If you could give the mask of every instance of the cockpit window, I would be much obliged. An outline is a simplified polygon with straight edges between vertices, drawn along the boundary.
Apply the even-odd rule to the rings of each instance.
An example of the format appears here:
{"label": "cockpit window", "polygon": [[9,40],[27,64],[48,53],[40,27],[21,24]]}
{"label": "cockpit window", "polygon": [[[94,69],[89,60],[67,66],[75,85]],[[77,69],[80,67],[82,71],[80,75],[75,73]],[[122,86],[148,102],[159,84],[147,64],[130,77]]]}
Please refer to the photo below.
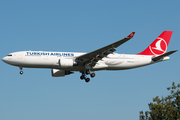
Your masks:
{"label": "cockpit window", "polygon": [[8,54],[7,56],[12,56],[12,54]]}

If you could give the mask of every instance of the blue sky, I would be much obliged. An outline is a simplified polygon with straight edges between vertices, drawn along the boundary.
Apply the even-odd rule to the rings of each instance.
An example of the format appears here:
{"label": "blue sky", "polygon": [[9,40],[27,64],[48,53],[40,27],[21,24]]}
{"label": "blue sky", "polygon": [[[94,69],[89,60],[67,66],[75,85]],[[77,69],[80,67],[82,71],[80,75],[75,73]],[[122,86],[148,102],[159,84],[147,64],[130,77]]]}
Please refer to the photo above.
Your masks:
{"label": "blue sky", "polygon": [[[180,9],[179,5],[180,1],[173,1],[165,0],[157,1],[153,0],[149,1],[141,0],[136,1],[132,0],[121,1],[117,0],[106,1],[102,0],[58,0],[33,0],[29,1],[19,0],[0,0],[0,13],[1,17],[0,22],[0,56],[1,58],[12,52],[28,50],[55,51],[78,52],[89,52],[109,44],[125,37],[132,32],[136,32],[135,37],[118,48],[116,52],[119,53],[136,54],[142,51],[157,37],[165,30],[174,31],[167,51],[179,49],[180,15],[179,16]],[[79,80],[80,73],[76,72],[75,74],[68,76],[55,78],[51,77],[51,73],[50,69],[43,69],[23,68],[24,74],[20,76],[18,67],[11,66],[0,61],[0,67],[1,74],[0,79],[0,120],[48,120],[50,119],[57,120],[61,119],[66,120],[116,120],[123,119],[121,120],[139,119],[139,111],[144,110],[148,110],[148,103],[152,102],[152,98],[156,96],[164,96],[170,94],[165,88],[171,86],[172,82],[179,83],[179,70],[180,66],[179,61],[180,58],[179,51],[172,55],[170,60],[149,66],[129,70],[119,71],[100,71],[96,72],[96,77],[92,79],[89,83]]]}

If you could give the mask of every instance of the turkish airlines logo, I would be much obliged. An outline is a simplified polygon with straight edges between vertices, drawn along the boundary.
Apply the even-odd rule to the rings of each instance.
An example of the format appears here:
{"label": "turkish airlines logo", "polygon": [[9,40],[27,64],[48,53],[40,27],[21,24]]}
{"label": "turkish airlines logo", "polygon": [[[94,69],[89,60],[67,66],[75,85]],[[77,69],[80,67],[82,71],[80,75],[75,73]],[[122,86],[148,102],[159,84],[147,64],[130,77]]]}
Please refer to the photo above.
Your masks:
{"label": "turkish airlines logo", "polygon": [[167,49],[167,45],[166,41],[162,38],[158,37],[155,42],[151,45],[149,47],[151,52],[155,55],[160,55],[165,53]]}

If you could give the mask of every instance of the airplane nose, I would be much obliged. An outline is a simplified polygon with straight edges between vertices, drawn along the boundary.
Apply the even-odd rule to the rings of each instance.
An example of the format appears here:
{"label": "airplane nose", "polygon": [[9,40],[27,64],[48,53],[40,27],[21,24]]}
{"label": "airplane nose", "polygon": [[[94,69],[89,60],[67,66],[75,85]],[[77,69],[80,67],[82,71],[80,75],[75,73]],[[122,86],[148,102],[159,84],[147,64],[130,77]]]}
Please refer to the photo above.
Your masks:
{"label": "airplane nose", "polygon": [[7,61],[5,56],[4,58],[3,56],[2,61],[5,62]]}
{"label": "airplane nose", "polygon": [[2,60],[4,63],[5,58],[3,56]]}

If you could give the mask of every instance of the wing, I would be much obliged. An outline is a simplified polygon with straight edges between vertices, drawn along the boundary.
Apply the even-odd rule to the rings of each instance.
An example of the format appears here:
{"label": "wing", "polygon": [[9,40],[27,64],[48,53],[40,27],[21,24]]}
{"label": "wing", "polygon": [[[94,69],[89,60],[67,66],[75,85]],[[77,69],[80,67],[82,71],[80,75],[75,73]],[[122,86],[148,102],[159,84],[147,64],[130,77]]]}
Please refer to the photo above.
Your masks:
{"label": "wing", "polygon": [[115,47],[116,48],[122,44],[126,42],[132,38],[134,36],[135,32],[132,32],[132,33],[123,39],[118,41],[106,46],[96,50],[83,55],[76,58],[76,62],[80,65],[90,65],[91,67],[93,66],[100,60],[104,57],[105,57],[109,54],[114,53],[112,52],[116,51]]}

